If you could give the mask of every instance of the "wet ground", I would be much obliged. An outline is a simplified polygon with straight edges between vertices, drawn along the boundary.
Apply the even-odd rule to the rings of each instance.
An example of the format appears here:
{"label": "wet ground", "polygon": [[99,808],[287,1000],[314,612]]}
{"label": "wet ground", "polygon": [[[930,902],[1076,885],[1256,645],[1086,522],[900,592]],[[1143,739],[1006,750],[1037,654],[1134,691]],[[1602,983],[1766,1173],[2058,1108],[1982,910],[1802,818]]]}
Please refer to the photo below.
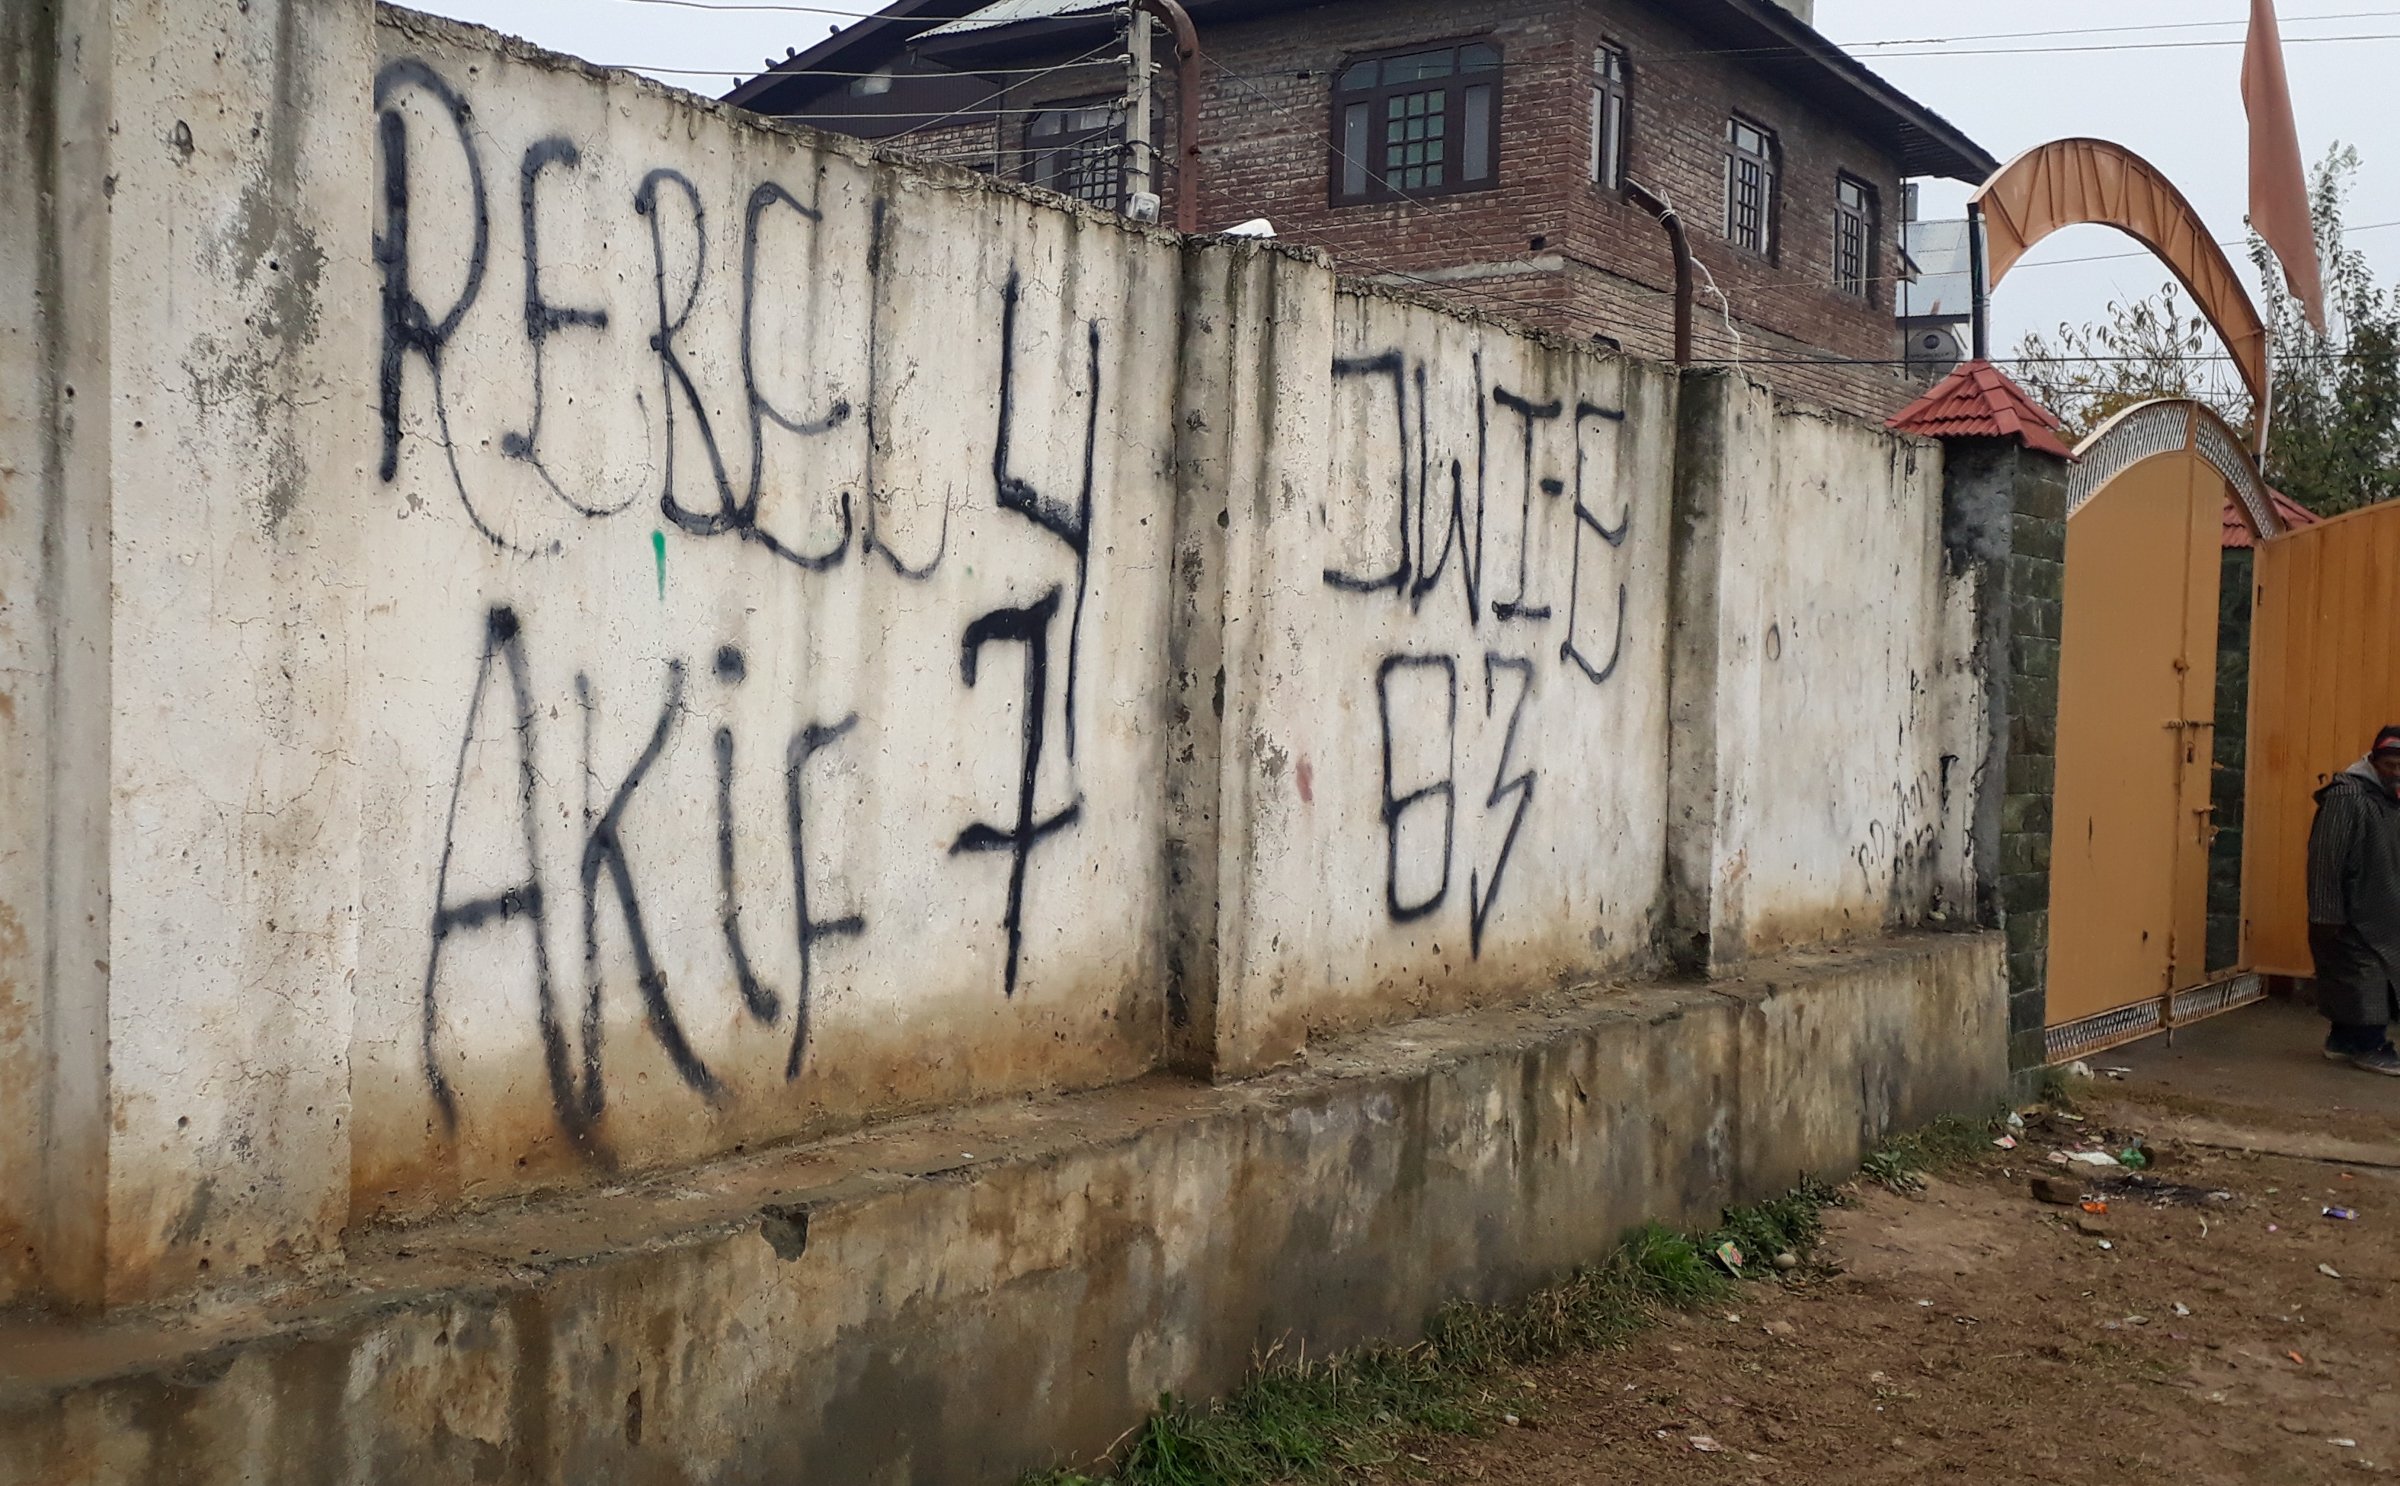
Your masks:
{"label": "wet ground", "polygon": [[[2272,1003],[2102,1058],[2076,1106],[2085,1121],[2037,1117],[2020,1142],[1909,1196],[1869,1187],[1831,1216],[1827,1243],[1786,1282],[1748,1286],[1724,1306],[1669,1321],[1628,1348],[1522,1374],[1522,1423],[1486,1439],[1417,1441],[1402,1464],[1413,1479],[1540,1486],[1708,1482],[2304,1483],[2346,1481],[2400,1471],[2400,1083],[2329,1064],[2317,1054],[2322,1025],[2303,1009]],[[2141,1138],[2157,1159],[2140,1186],[2104,1169],[2054,1164],[2051,1153],[2127,1145]],[[2036,1196],[2036,1177],[2067,1180],[2069,1206]],[[1355,1479],[1402,1479],[1391,1467]]]}

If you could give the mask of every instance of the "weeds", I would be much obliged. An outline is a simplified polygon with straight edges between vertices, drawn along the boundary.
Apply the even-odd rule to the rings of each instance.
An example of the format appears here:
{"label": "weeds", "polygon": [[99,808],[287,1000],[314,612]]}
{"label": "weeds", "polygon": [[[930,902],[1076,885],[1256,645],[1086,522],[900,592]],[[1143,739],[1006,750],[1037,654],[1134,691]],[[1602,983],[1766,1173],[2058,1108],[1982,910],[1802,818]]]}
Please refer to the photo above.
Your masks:
{"label": "weeds", "polygon": [[[1261,1486],[1278,1481],[1321,1479],[1343,1468],[1388,1462],[1403,1439],[1430,1434],[1474,1434],[1489,1430],[1511,1403],[1510,1369],[1625,1343],[1663,1312],[1693,1309],[1725,1298],[1736,1282],[1710,1255],[1727,1240],[1741,1248],[1748,1278],[1767,1274],[1777,1253],[1807,1251],[1823,1232],[1822,1210],[1840,1200],[1827,1186],[1808,1182],[1779,1199],[1728,1211],[1717,1231],[1695,1238],[1653,1224],[1634,1231],[1607,1259],[1510,1307],[1453,1305],[1436,1314],[1424,1342],[1410,1347],[1374,1346],[1320,1362],[1270,1352],[1244,1386],[1218,1406],[1200,1409],[1166,1395],[1153,1415],[1120,1445],[1107,1478],[1061,1470],[1025,1478],[1029,1486]],[[1924,1175],[1958,1167],[1982,1151],[1990,1136],[1985,1125],[1952,1118],[1893,1141],[1867,1159],[1861,1174],[1900,1191],[1922,1184]]]}

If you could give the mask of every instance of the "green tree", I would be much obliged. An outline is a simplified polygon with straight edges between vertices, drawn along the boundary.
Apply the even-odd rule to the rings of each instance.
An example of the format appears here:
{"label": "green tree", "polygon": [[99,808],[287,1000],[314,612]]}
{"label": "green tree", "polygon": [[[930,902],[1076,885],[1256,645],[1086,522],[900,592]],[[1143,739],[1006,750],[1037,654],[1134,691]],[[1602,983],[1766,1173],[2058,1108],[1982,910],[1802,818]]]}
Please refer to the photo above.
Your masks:
{"label": "green tree", "polygon": [[[2249,251],[2267,291],[2262,313],[2269,330],[2274,373],[2274,418],[2266,473],[2271,483],[2318,514],[2330,515],[2400,496],[2400,294],[2378,286],[2363,254],[2344,241],[2343,210],[2361,159],[2354,148],[2336,144],[2313,173],[2311,202],[2328,291],[2328,329],[2319,335],[2286,292],[2270,251],[2253,233]],[[2255,437],[2253,409],[2214,332],[2169,282],[2157,295],[2109,306],[2107,318],[2089,325],[2061,324],[2054,338],[2032,333],[2021,342],[2017,374],[2032,395],[2063,417],[2072,436],[2083,437],[2129,406],[2160,397],[2190,397],[2210,404],[2247,437]]]}

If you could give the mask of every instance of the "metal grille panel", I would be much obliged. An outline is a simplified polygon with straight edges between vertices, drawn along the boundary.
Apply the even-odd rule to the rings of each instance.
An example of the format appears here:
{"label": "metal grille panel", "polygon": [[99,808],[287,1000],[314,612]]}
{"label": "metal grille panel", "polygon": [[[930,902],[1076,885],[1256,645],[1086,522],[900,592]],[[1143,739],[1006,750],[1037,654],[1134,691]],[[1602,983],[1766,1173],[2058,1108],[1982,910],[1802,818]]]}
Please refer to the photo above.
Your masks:
{"label": "metal grille panel", "polygon": [[2048,1063],[2055,1065],[2198,1022],[2264,1000],[2265,986],[2263,976],[2243,973],[2232,978],[2047,1028],[2045,1054]]}

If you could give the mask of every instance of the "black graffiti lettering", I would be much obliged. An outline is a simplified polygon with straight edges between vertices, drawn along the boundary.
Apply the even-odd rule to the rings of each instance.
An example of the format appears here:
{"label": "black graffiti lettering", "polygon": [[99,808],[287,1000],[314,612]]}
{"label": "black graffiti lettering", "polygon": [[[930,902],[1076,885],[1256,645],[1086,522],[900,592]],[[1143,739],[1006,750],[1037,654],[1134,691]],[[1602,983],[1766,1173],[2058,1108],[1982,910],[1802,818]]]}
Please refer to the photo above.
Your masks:
{"label": "black graffiti lettering", "polygon": [[[862,414],[866,435],[866,497],[860,536],[862,552],[880,555],[895,575],[914,583],[931,579],[947,552],[950,507],[946,500],[941,507],[941,525],[934,554],[922,564],[911,565],[882,537],[882,518],[888,504],[879,485],[878,471],[883,435],[872,394],[866,399]],[[889,202],[879,195],[873,202],[867,265],[870,280],[869,323],[866,347],[868,388],[881,386],[882,318],[887,287],[883,273],[887,248]]]}
{"label": "black graffiti lettering", "polygon": [[[379,474],[386,483],[397,477],[405,367],[412,353],[425,361],[431,383],[436,422],[451,478],[464,510],[478,533],[502,550],[516,550],[477,512],[458,462],[448,409],[443,363],[445,350],[481,290],[489,251],[488,197],[479,152],[467,126],[468,104],[432,67],[411,58],[387,63],[377,74],[374,91],[382,169],[383,228],[373,239],[373,256],[381,270],[382,335],[379,374],[379,402],[383,439]],[[414,288],[411,273],[411,206],[407,120],[394,100],[412,87],[431,95],[449,117],[466,162],[473,230],[467,254],[466,277],[455,302],[437,320]]]}
{"label": "black graffiti lettering", "polygon": [[[1488,474],[1488,425],[1485,408],[1477,401],[1477,463],[1473,532],[1467,529],[1463,463],[1455,458],[1450,462],[1450,510],[1442,531],[1443,547],[1440,555],[1424,565],[1420,577],[1409,590],[1412,612],[1420,611],[1425,597],[1437,588],[1454,550],[1461,554],[1465,609],[1470,627],[1479,621]],[[1432,502],[1431,436],[1427,421],[1428,398],[1426,369],[1420,364],[1415,373],[1419,427],[1418,550],[1421,557],[1432,550],[1426,526]],[[1475,358],[1477,386],[1481,384],[1481,355]]]}
{"label": "black graffiti lettering", "polygon": [[544,350],[549,338],[564,330],[578,328],[601,330],[609,323],[605,310],[554,305],[545,298],[541,289],[537,199],[541,173],[553,164],[571,172],[580,167],[580,152],[570,140],[554,136],[537,141],[527,149],[521,163],[520,206],[525,267],[524,318],[532,365],[533,405],[527,429],[502,436],[502,454],[531,465],[546,486],[565,504],[582,514],[595,517],[610,516],[629,507],[635,497],[631,494],[611,505],[584,501],[564,490],[538,454],[546,394]]}
{"label": "black graffiti lettering", "polygon": [[1520,830],[1533,803],[1536,775],[1531,767],[1511,776],[1520,728],[1535,685],[1535,668],[1530,658],[1485,655],[1486,720],[1495,713],[1498,674],[1509,671],[1518,677],[1519,689],[1512,708],[1486,809],[1496,811],[1514,797],[1515,807],[1492,870],[1488,892],[1481,887],[1478,872],[1470,871],[1470,952],[1479,959],[1486,924],[1501,887]]}
{"label": "black graffiti lettering", "polygon": [[1573,426],[1577,442],[1574,506],[1575,522],[1570,561],[1570,609],[1560,651],[1561,659],[1576,666],[1589,681],[1596,685],[1608,681],[1621,661],[1628,604],[1628,586],[1621,580],[1617,586],[1615,631],[1609,656],[1603,664],[1595,665],[1576,644],[1580,611],[1583,539],[1587,529],[1612,549],[1622,548],[1630,535],[1632,520],[1630,501],[1614,529],[1605,524],[1586,504],[1585,461],[1581,436],[1584,423],[1591,419],[1622,423],[1625,412],[1579,401],[1575,410]]}
{"label": "black graffiti lettering", "polygon": [[[523,919],[531,935],[536,981],[537,1014],[554,1104],[563,1112],[576,1108],[566,1036],[557,1013],[547,946],[545,897],[540,879],[536,825],[534,739],[535,713],[518,617],[512,608],[497,605],[487,612],[484,638],[457,762],[435,886],[435,906],[422,993],[421,1028],[425,1075],[446,1128],[455,1130],[458,1118],[457,1098],[438,1060],[435,1042],[439,1019],[438,990],[443,951],[454,933]],[[526,876],[498,892],[454,903],[448,894],[467,767],[496,667],[505,673],[510,689],[512,730],[517,738],[519,818]]]}
{"label": "black graffiti lettering", "polygon": [[[584,1083],[580,1113],[586,1121],[597,1120],[605,1104],[605,1088],[602,1079],[602,977],[599,949],[600,879],[605,875],[629,944],[650,1030],[687,1084],[713,1102],[722,1096],[721,1085],[690,1045],[667,998],[667,977],[656,959],[623,842],[623,818],[635,794],[666,747],[684,707],[685,671],[682,661],[669,661],[665,700],[649,740],[587,832],[581,862],[586,1000],[584,1011]],[[578,675],[576,688],[588,711],[591,702],[588,678]]]}
{"label": "black graffiti lettering", "polygon": [[[1432,914],[1443,904],[1449,891],[1456,826],[1456,740],[1458,716],[1456,662],[1450,655],[1396,655],[1385,658],[1378,668],[1376,681],[1382,742],[1382,818],[1387,840],[1386,908],[1393,922],[1409,923]],[[1448,761],[1441,780],[1403,795],[1395,793],[1395,759],[1392,679],[1396,673],[1421,670],[1442,672],[1446,704],[1444,735]],[[1402,902],[1399,881],[1402,825],[1411,810],[1439,799],[1442,814],[1441,881],[1430,895],[1415,902]]]}
{"label": "black graffiti lettering", "polygon": [[1490,399],[1517,414],[1521,422],[1523,470],[1515,598],[1494,602],[1492,616],[1504,622],[1518,620],[1536,621],[1551,618],[1551,608],[1529,602],[1530,563],[1535,531],[1533,497],[1537,485],[1548,496],[1563,494],[1564,484],[1554,479],[1537,480],[1534,474],[1536,424],[1561,418],[1565,407],[1560,399],[1537,404],[1506,389],[1494,387]]}
{"label": "black graffiti lettering", "polygon": [[814,1004],[814,956],[816,943],[829,937],[862,935],[867,924],[857,913],[823,921],[812,916],[807,870],[803,772],[811,757],[837,744],[858,722],[855,712],[833,726],[809,725],[792,741],[786,753],[786,822],[795,892],[800,972],[793,1033],[785,1070],[786,1081],[797,1078],[803,1066],[811,1035]]}
{"label": "black graffiti lettering", "polygon": [[[738,507],[719,447],[702,399],[674,343],[695,309],[706,273],[706,212],[696,186],[679,171],[661,167],[647,173],[636,190],[635,211],[647,220],[654,251],[657,329],[648,343],[661,368],[666,445],[661,503],[662,515],[680,529],[699,536],[715,536],[732,528]],[[688,405],[696,433],[709,460],[718,496],[718,509],[709,513],[685,508],[678,499],[675,393],[679,387]],[[693,267],[691,282],[678,307],[670,310],[663,187],[681,193],[690,211]]]}
{"label": "black graffiti lettering", "polygon": [[1012,996],[1017,984],[1022,951],[1023,900],[1029,858],[1040,841],[1077,823],[1082,803],[1080,794],[1047,820],[1037,820],[1035,799],[1048,695],[1048,629],[1061,604],[1061,592],[1055,586],[1031,606],[993,610],[969,623],[962,642],[962,675],[969,688],[978,683],[980,651],[989,644],[1010,643],[1024,646],[1025,658],[1019,783],[1012,826],[1005,830],[981,823],[970,824],[954,841],[950,853],[1006,851],[1011,857],[1004,921],[1007,947],[1004,993]]}
{"label": "black graffiti lettering", "polygon": [[781,185],[770,182],[754,188],[747,206],[742,279],[741,369],[749,404],[751,471],[748,492],[737,511],[734,524],[742,535],[807,571],[821,571],[841,562],[854,532],[850,492],[840,493],[841,537],[829,550],[806,554],[789,547],[759,524],[758,517],[764,486],[764,432],[767,422],[804,437],[823,434],[847,421],[853,410],[846,400],[836,399],[821,417],[805,420],[776,407],[759,387],[754,358],[756,311],[759,296],[758,259],[761,220],[768,209],[781,203],[813,225],[821,221],[821,212],[802,203]]}
{"label": "black graffiti lettering", "polygon": [[[1397,350],[1368,358],[1335,358],[1331,369],[1336,382],[1360,378],[1389,377],[1394,398],[1396,447],[1400,452],[1400,479],[1395,501],[1395,533],[1399,548],[1396,566],[1388,573],[1372,577],[1353,575],[1328,566],[1323,572],[1323,579],[1330,587],[1349,592],[1374,592],[1389,588],[1396,593],[1408,591],[1411,574],[1410,513],[1412,503],[1407,459],[1409,443],[1407,378],[1404,356]],[[1423,442],[1419,439],[1419,458],[1423,459]]]}
{"label": "black graffiti lettering", "polygon": [[[749,957],[740,927],[740,897],[737,884],[735,827],[732,797],[736,741],[731,727],[719,727],[714,737],[717,772],[717,828],[721,926],[740,995],[755,1020],[771,1024],[780,1016],[780,997],[757,977]],[[735,686],[746,678],[746,661],[739,649],[730,645],[719,648],[714,668],[719,680]]]}
{"label": "black graffiti lettering", "polygon": [[1075,556],[1076,584],[1067,655],[1064,706],[1066,756],[1072,761],[1077,753],[1077,703],[1081,629],[1089,577],[1089,551],[1093,509],[1099,411],[1101,402],[1101,334],[1097,320],[1087,322],[1087,415],[1081,463],[1080,493],[1074,506],[1046,497],[1029,482],[1010,473],[1016,369],[1016,326],[1022,290],[1020,273],[1012,266],[1004,287],[997,428],[993,469],[998,504],[1027,518],[1063,541]]}
{"label": "black graffiti lettering", "polygon": [[[695,185],[679,171],[662,167],[646,173],[635,194],[635,210],[648,221],[653,245],[657,327],[648,344],[660,363],[667,435],[660,511],[679,530],[702,537],[733,533],[806,570],[823,570],[841,562],[853,535],[853,515],[847,490],[840,500],[840,538],[824,553],[798,552],[760,526],[758,518],[764,484],[764,426],[768,422],[803,435],[820,434],[844,422],[852,412],[848,402],[837,401],[822,419],[802,420],[776,407],[757,387],[754,358],[758,228],[766,209],[781,202],[813,222],[820,216],[779,185],[768,183],[753,190],[746,213],[742,297],[741,365],[750,431],[751,468],[745,492],[737,493],[702,396],[676,344],[697,305],[705,280],[708,234],[705,208]],[[677,472],[676,404],[678,390],[705,455],[717,502],[713,510],[696,510],[681,502]],[[678,304],[669,291],[665,216],[668,190],[681,195],[689,210],[693,271]]]}

